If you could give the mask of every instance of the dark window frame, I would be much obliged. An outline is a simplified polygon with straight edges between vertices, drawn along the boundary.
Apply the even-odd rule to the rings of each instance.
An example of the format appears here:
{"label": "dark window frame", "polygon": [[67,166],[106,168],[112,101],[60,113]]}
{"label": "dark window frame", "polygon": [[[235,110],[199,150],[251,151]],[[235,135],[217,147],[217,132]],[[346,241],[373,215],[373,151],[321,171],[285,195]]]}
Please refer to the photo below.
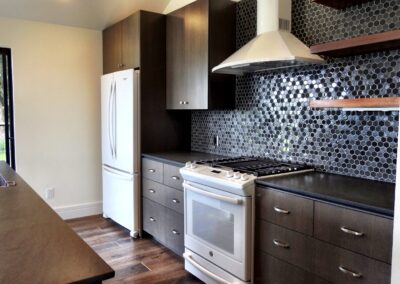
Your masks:
{"label": "dark window frame", "polygon": [[2,65],[3,69],[4,104],[5,128],[5,135],[6,157],[6,161],[14,170],[16,169],[15,154],[15,147],[14,124],[14,111],[13,90],[12,65],[11,48],[0,48],[0,55],[5,63]]}

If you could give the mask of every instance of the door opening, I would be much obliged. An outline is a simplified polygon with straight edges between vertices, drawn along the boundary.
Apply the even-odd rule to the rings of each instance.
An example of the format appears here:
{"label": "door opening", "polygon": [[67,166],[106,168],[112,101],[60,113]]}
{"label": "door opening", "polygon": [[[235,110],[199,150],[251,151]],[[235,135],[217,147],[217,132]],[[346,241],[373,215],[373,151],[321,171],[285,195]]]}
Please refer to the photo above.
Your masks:
{"label": "door opening", "polygon": [[6,161],[14,170],[16,168],[15,161],[15,152],[14,129],[13,95],[12,70],[11,49],[7,48],[0,48],[0,160]]}

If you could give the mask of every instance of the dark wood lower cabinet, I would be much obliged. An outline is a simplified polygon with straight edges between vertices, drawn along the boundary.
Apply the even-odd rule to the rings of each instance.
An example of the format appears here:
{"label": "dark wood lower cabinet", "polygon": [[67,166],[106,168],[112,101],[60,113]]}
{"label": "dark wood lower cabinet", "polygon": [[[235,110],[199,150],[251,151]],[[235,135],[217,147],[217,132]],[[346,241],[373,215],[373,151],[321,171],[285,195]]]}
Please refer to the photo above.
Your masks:
{"label": "dark wood lower cabinet", "polygon": [[162,205],[145,198],[142,199],[143,205],[143,230],[150,234],[159,242],[179,255],[182,256],[184,249],[184,224],[183,215],[178,213],[173,210]]}
{"label": "dark wood lower cabinet", "polygon": [[291,230],[263,221],[257,221],[256,224],[258,240],[255,242],[261,250],[277,257],[282,260],[286,261],[306,270],[312,271],[313,263],[313,258],[304,256],[312,256],[314,252],[314,244],[312,238],[306,236]]}
{"label": "dark wood lower cabinet", "polygon": [[288,263],[280,260],[265,253],[261,251],[257,251],[255,257],[255,283],[270,284],[332,284],[332,283],[317,276]]}
{"label": "dark wood lower cabinet", "polygon": [[[363,284],[389,284],[391,280],[391,267],[390,262],[393,224],[392,220],[367,213],[324,203],[316,200],[312,201],[308,199],[301,203],[312,202],[314,215],[304,214],[307,224],[301,218],[301,213],[289,222],[281,218],[274,218],[275,210],[268,210],[267,206],[273,207],[277,204],[285,209],[286,215],[292,214],[299,205],[290,201],[294,197],[289,193],[281,192],[278,199],[269,200],[265,198],[257,203],[255,229],[255,283],[287,284],[294,283],[325,283],[348,284],[358,283]],[[266,188],[257,188],[257,196],[267,196],[275,194],[275,189],[265,193],[261,192],[270,190]],[[309,221],[313,226],[312,234],[303,228],[309,227]],[[286,195],[289,200],[284,200]],[[305,198],[296,197],[300,200]]]}
{"label": "dark wood lower cabinet", "polygon": [[345,284],[349,283],[376,284],[390,284],[390,280],[391,266],[387,264],[352,252],[317,240],[315,240],[315,244],[316,252],[314,256],[315,268],[315,272],[335,283]]}

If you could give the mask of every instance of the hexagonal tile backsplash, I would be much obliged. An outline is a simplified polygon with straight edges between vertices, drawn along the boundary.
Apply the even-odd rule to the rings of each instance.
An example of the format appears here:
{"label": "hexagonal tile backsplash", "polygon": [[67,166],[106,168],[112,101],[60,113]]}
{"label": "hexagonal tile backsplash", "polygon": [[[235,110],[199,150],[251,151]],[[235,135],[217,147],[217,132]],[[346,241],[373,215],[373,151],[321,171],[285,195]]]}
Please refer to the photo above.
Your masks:
{"label": "hexagonal tile backsplash", "polygon": [[[256,73],[237,78],[236,99],[236,109],[232,111],[192,111],[192,150],[229,155],[257,155],[279,160],[311,164],[323,171],[383,181],[395,182],[395,169],[397,146],[398,112],[362,112],[320,109],[310,109],[308,105],[309,99],[322,98],[350,98],[399,96],[400,84],[400,50],[335,59],[328,59],[328,64],[321,66],[311,66],[288,70]],[[308,45],[400,28],[400,5],[398,0],[376,0],[342,10],[336,10],[316,4],[309,0],[293,0],[292,23],[294,34]],[[256,34],[256,0],[242,0],[237,7],[237,46],[241,47]],[[214,135],[220,136],[220,147],[216,148],[213,142]]]}

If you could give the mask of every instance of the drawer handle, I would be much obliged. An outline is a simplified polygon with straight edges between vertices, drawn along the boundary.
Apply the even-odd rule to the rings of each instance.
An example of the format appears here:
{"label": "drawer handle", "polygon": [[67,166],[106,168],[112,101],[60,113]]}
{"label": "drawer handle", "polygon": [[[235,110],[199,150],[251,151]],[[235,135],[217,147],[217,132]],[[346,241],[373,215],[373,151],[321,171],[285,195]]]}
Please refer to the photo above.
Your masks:
{"label": "drawer handle", "polygon": [[172,199],[172,202],[177,204],[181,202],[180,201],[176,199]]}
{"label": "drawer handle", "polygon": [[276,206],[274,207],[274,211],[278,212],[276,213],[285,214],[289,214],[290,212],[290,211],[282,209]]}
{"label": "drawer handle", "polygon": [[348,234],[359,237],[363,236],[365,234],[362,232],[360,232],[349,229],[343,226],[339,229],[341,229],[341,231],[347,234]]}
{"label": "drawer handle", "polygon": [[288,243],[275,239],[273,239],[274,246],[275,245],[279,247],[287,249],[291,247],[290,246]]}
{"label": "drawer handle", "polygon": [[152,222],[155,222],[157,220],[155,218],[151,217],[148,219]]}
{"label": "drawer handle", "polygon": [[178,231],[174,229],[173,228],[172,233],[175,235],[180,235],[179,231]]}
{"label": "drawer handle", "polygon": [[339,266],[338,269],[343,273],[351,276],[355,278],[359,278],[363,275],[360,273],[358,273],[350,270],[342,266]]}
{"label": "drawer handle", "polygon": [[149,189],[150,194],[151,193],[155,193],[156,191],[153,189]]}
{"label": "drawer handle", "polygon": [[180,180],[180,177],[176,176],[173,176],[171,177],[172,179],[178,181],[176,180]]}
{"label": "drawer handle", "polygon": [[155,169],[148,169],[148,172],[153,173],[157,172],[156,171]]}

